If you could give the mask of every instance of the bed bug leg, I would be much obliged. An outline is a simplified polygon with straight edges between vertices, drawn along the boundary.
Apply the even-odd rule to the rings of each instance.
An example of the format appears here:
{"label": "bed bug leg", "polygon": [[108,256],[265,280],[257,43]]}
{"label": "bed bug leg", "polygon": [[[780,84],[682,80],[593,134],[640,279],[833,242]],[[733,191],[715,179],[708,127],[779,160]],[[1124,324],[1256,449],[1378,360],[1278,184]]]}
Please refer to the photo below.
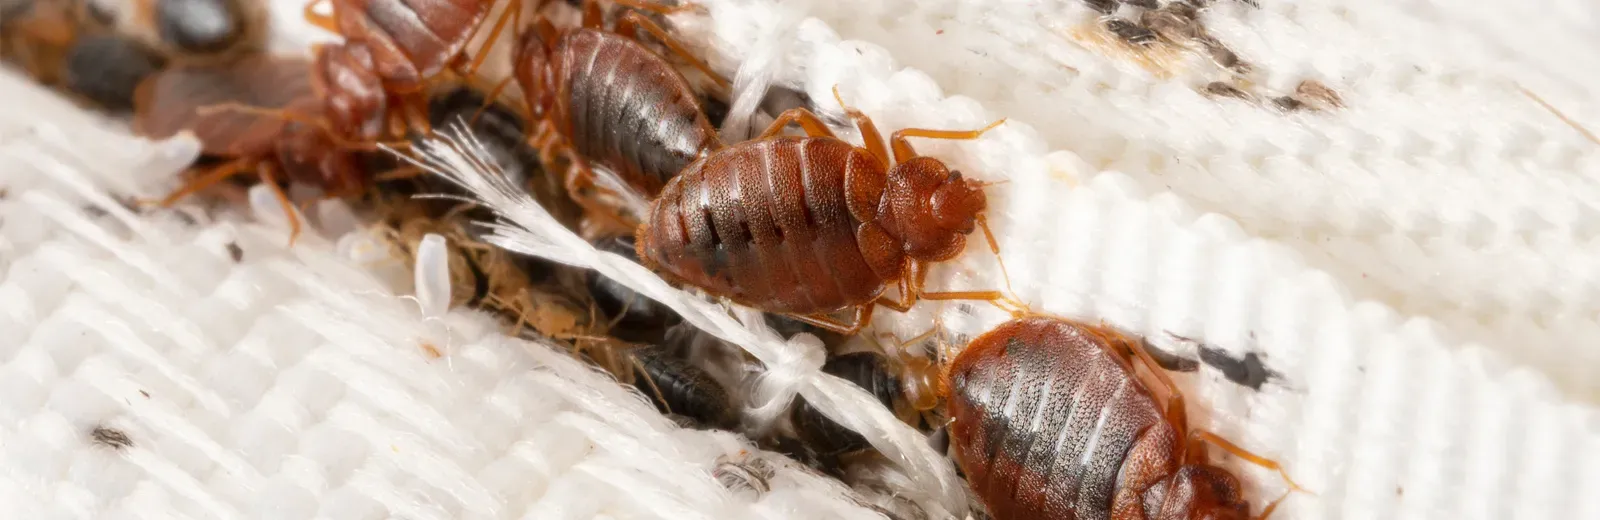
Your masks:
{"label": "bed bug leg", "polygon": [[618,23],[617,33],[630,39],[639,40],[637,32],[642,30],[651,34],[670,50],[685,60],[693,67],[699,70],[724,90],[729,89],[732,85],[727,79],[718,74],[704,61],[688,51],[684,45],[671,36],[660,26],[636,12],[629,12],[622,15]]}
{"label": "bed bug leg", "polygon": [[943,130],[912,128],[902,129],[893,133],[890,140],[896,163],[903,162],[917,155],[907,138],[912,137],[952,140],[972,140],[977,139],[990,130],[1003,124],[1007,119],[1002,118],[991,123],[983,128],[975,130]]}
{"label": "bed bug leg", "polygon": [[820,118],[810,111],[804,108],[793,108],[781,113],[766,130],[753,140],[766,139],[778,135],[791,123],[798,123],[809,137],[835,137],[834,134]]}

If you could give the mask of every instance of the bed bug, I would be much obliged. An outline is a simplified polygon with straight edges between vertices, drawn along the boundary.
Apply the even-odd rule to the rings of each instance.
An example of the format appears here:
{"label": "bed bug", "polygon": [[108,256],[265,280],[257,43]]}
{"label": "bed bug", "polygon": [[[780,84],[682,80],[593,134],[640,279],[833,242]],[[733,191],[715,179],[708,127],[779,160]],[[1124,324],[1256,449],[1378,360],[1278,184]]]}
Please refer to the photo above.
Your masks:
{"label": "bed bug", "polygon": [[625,354],[634,369],[618,378],[635,386],[664,414],[684,416],[703,426],[722,429],[731,428],[738,421],[727,392],[722,385],[703,370],[667,352],[660,346],[629,347]]}
{"label": "bed bug", "polygon": [[85,0],[22,0],[5,4],[0,15],[0,56],[19,67],[37,82],[50,86],[59,85],[64,75],[67,55],[77,40],[85,35],[109,29],[109,23],[99,23]]}
{"label": "bed bug", "polygon": [[[338,141],[321,120],[321,104],[312,94],[304,61],[251,54],[235,61],[217,65],[187,65],[168,68],[143,81],[135,92],[134,129],[142,135],[163,139],[189,129],[200,141],[203,154],[228,160],[198,175],[159,203],[169,206],[184,197],[238,174],[253,171],[273,189],[287,214],[294,215],[293,207],[278,183],[279,179],[318,186],[331,196],[345,196],[363,191],[372,181],[352,147]],[[230,105],[264,106],[287,116],[273,117],[247,112],[210,109]],[[292,243],[300,228],[298,219],[290,218]]]}
{"label": "bed bug", "polygon": [[[901,129],[890,138],[894,163],[870,117],[846,106],[866,142],[864,149],[837,138],[817,116],[802,107],[784,112],[756,139],[725,147],[691,163],[665,186],[636,232],[638,256],[645,265],[676,284],[695,286],[713,295],[768,312],[780,313],[851,336],[869,321],[876,304],[904,312],[920,299],[980,299],[995,302],[1006,300],[999,292],[925,292],[926,265],[956,257],[964,248],[967,234],[982,226],[993,251],[999,252],[983,216],[988,202],[981,183],[964,177],[937,159],[916,154],[907,138],[974,139],[1005,120],[976,131]],[[790,122],[799,122],[807,137],[777,136]],[[901,293],[899,301],[883,296],[889,282],[898,282]],[[829,314],[853,309],[853,322],[845,323]]]}
{"label": "bed bug", "polygon": [[133,109],[135,92],[140,82],[165,66],[165,58],[135,38],[117,34],[88,35],[77,40],[68,51],[62,76],[62,87],[107,110],[124,111]]}
{"label": "bed bug", "polygon": [[[1298,488],[1277,463],[1250,453],[1212,433],[1188,428],[1182,395],[1135,340],[1104,327],[1091,326],[1053,317],[1031,316],[1015,319],[975,338],[948,366],[947,381],[951,440],[958,464],[995,519],[1249,519],[1249,503],[1244,500],[1236,475],[1206,462],[1206,444],[1213,444],[1248,461],[1279,472],[1294,491]],[[1136,375],[1136,365],[1144,365],[1149,381]],[[1281,498],[1266,507],[1263,519],[1277,506]],[[1153,390],[1165,391],[1160,399]]]}
{"label": "bed bug", "polygon": [[189,58],[225,58],[260,49],[265,33],[265,16],[256,0],[136,0],[134,14],[138,26],[151,28],[157,40],[173,54]]}
{"label": "bed bug", "polygon": [[[432,132],[425,117],[426,103],[424,90],[428,82],[448,69],[465,79],[471,80],[507,23],[519,16],[524,2],[511,0],[496,21],[478,52],[469,56],[464,49],[483,25],[497,0],[315,0],[305,5],[304,16],[311,24],[343,36],[346,42],[323,47],[351,47],[345,51],[352,55],[351,65],[357,64],[381,84],[380,91],[391,95],[397,120],[405,121],[412,127]],[[332,15],[320,14],[316,9],[322,4],[330,4]]]}
{"label": "bed bug", "polygon": [[[822,369],[826,373],[839,377],[860,387],[878,399],[881,404],[893,411],[903,420],[909,422],[916,419],[915,412],[905,397],[901,381],[894,373],[889,361],[885,356],[876,352],[863,351],[834,356],[826,361]],[[801,398],[791,412],[791,419],[799,437],[821,456],[827,457],[869,448],[869,442],[859,434],[829,419]]]}
{"label": "bed bug", "polygon": [[[585,1],[581,28],[558,29],[542,16],[518,36],[513,53],[513,78],[521,89],[530,118],[529,138],[549,166],[559,157],[567,160],[566,183],[574,198],[594,215],[605,216],[631,204],[613,201],[601,202],[602,195],[618,189],[598,185],[591,163],[617,175],[631,189],[647,198],[655,195],[668,179],[698,158],[722,146],[717,133],[687,79],[667,61],[639,41],[639,31],[647,32],[726,89],[727,83],[656,24],[633,10],[620,15],[615,33],[602,29],[603,15],[596,0]],[[616,3],[655,12],[671,12],[682,9],[633,0]],[[639,218],[619,216],[612,219],[622,230],[630,230]],[[631,205],[643,206],[643,199]]]}
{"label": "bed bug", "polygon": [[[583,213],[568,196],[561,179],[545,173],[536,151],[527,145],[523,131],[526,122],[511,106],[489,98],[484,92],[470,86],[462,85],[437,91],[428,103],[429,120],[436,128],[461,120],[494,162],[512,183],[525,189],[548,212],[558,221],[570,229],[577,230]],[[463,195],[454,184],[446,182],[430,182],[433,176],[411,178],[424,184],[423,188],[434,193],[444,192]],[[493,215],[475,210],[466,215],[477,220],[492,219]]]}

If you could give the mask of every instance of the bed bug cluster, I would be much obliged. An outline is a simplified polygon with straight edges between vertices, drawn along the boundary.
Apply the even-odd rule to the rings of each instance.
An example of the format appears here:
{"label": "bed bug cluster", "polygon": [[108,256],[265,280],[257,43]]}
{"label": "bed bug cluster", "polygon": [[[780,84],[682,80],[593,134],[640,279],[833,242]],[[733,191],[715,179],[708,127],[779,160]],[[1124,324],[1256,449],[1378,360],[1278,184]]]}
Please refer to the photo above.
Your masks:
{"label": "bed bug cluster", "polygon": [[[201,142],[202,157],[157,206],[226,192],[252,180],[270,188],[288,218],[291,247],[302,228],[297,207],[337,198],[357,209],[390,258],[448,281],[451,308],[473,309],[499,319],[507,333],[551,342],[612,375],[683,427],[735,430],[824,474],[851,481],[852,469],[888,462],[871,440],[799,398],[775,425],[746,425],[742,392],[764,368],[742,351],[686,324],[669,308],[597,273],[514,254],[489,244],[471,223],[491,217],[487,210],[459,199],[423,196],[460,194],[398,157],[439,128],[458,123],[480,143],[486,159],[556,218],[599,249],[637,261],[679,287],[764,312],[767,324],[784,337],[813,334],[830,353],[821,370],[855,385],[946,450],[991,519],[1245,519],[1261,500],[1245,496],[1235,475],[1209,462],[1207,445],[1275,470],[1277,464],[1187,424],[1183,398],[1160,369],[1195,370],[1199,362],[1158,363],[1144,343],[1101,326],[1029,313],[1001,288],[929,289],[931,267],[957,258],[980,231],[993,255],[1002,253],[987,227],[988,184],[914,148],[914,139],[976,140],[1005,120],[979,128],[902,128],[885,133],[836,91],[826,111],[804,96],[779,89],[771,124],[753,135],[719,134],[730,84],[670,28],[670,16],[695,7],[646,1],[322,0],[305,5],[305,20],[338,38],[299,57],[263,51],[262,4],[245,0],[136,0],[125,12],[105,13],[80,0],[6,2],[0,53],[10,65],[91,107],[130,118],[135,132],[158,139],[189,131]],[[1252,68],[1206,33],[1198,18],[1208,2],[1089,1],[1105,17],[1098,26],[1129,47],[1172,46],[1203,55],[1231,75],[1246,75]],[[1013,313],[1016,319],[968,340],[935,326],[925,336],[885,346],[867,332],[879,307],[902,313],[929,300],[987,301]],[[736,493],[760,495],[772,488],[773,465],[760,458],[719,462],[709,475]],[[1200,359],[1260,388],[1259,365],[1202,351]],[[1305,84],[1279,105],[1338,106],[1337,92]],[[427,237],[443,238],[443,263],[423,265]],[[1251,98],[1243,87],[1220,83],[1205,86],[1209,95]],[[847,124],[859,134],[859,145],[834,133]],[[577,25],[557,24],[559,9],[578,16]],[[894,517],[921,518],[926,514],[874,508]],[[108,446],[132,443],[96,433]]]}
{"label": "bed bug cluster", "polygon": [[[1210,99],[1239,101],[1282,113],[1331,111],[1345,107],[1345,102],[1337,90],[1316,79],[1304,79],[1288,92],[1263,87],[1258,79],[1263,74],[1256,65],[1243,58],[1208,30],[1205,20],[1207,13],[1223,2],[1208,0],[1084,0],[1085,5],[1097,15],[1093,23],[1073,31],[1076,40],[1091,48],[1134,62],[1162,78],[1181,77],[1194,82],[1195,91]],[[1254,1],[1229,2],[1245,8],[1259,8]],[[1195,57],[1206,65],[1196,67],[1188,57]]]}

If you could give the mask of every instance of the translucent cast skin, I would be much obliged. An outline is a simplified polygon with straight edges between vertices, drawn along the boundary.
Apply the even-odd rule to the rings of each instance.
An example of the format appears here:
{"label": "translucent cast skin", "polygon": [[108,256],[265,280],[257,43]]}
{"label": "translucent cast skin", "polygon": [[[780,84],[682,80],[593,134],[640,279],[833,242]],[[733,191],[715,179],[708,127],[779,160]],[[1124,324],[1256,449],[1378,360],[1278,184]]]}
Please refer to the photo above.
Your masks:
{"label": "translucent cast skin", "polygon": [[950,432],[957,462],[995,519],[1089,520],[1094,519],[1137,520],[1246,519],[1250,513],[1235,475],[1203,462],[1204,450],[1186,443],[1182,414],[1163,409],[1146,384],[1135,376],[1130,361],[1137,343],[1110,330],[1047,317],[1030,317],[1011,321],[974,339],[952,362],[948,371]]}
{"label": "translucent cast skin", "polygon": [[[904,312],[918,299],[999,299],[991,293],[923,293],[924,265],[958,256],[988,204],[981,184],[947,168],[940,160],[916,155],[905,138],[912,136],[971,140],[985,131],[900,130],[891,139],[895,160],[893,164],[872,121],[857,111],[846,109],[862,131],[865,148],[837,139],[818,117],[802,108],[783,113],[760,137],[722,148],[690,164],[661,191],[636,233],[639,259],[669,279],[761,310],[791,315],[805,322],[852,335],[867,322],[876,303]],[[850,308],[856,312],[853,324],[835,321],[828,315]],[[807,137],[776,135],[792,122],[800,123]],[[900,284],[901,301],[890,300],[882,296],[890,281]]]}

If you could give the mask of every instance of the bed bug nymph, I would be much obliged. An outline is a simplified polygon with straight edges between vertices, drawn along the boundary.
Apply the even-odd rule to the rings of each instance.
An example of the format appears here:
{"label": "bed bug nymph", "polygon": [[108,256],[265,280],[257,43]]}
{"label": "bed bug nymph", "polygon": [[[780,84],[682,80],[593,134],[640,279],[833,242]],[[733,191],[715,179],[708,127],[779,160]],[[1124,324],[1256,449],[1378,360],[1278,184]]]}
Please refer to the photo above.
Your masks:
{"label": "bed bug nymph", "polygon": [[[559,156],[567,160],[566,185],[573,199],[593,214],[615,222],[624,233],[638,224],[640,216],[621,217],[611,214],[618,209],[629,209],[624,202],[604,203],[597,198],[613,188],[597,185],[591,162],[618,176],[627,186],[644,197],[633,205],[641,206],[691,162],[723,146],[689,81],[668,61],[638,41],[642,29],[726,90],[728,83],[659,26],[635,10],[620,15],[615,33],[604,30],[602,10],[597,0],[584,1],[582,27],[559,30],[541,15],[518,37],[513,56],[513,77],[521,89],[529,116],[528,139],[549,168]],[[617,0],[618,4],[659,13],[672,13],[687,8],[656,5],[642,0]]]}
{"label": "bed bug nymph", "polygon": [[[998,291],[924,292],[927,265],[956,257],[965,247],[967,234],[982,226],[992,251],[999,251],[982,213],[988,208],[983,184],[949,168],[939,159],[918,155],[907,141],[911,137],[970,140],[1003,123],[1003,119],[975,131],[900,129],[890,136],[893,162],[876,127],[867,115],[845,105],[845,112],[856,122],[866,146],[861,148],[837,138],[819,117],[802,107],[785,111],[756,139],[722,148],[693,162],[667,184],[636,231],[639,259],[664,277],[760,310],[790,315],[802,321],[852,336],[868,323],[876,304],[905,313],[918,299],[1012,301]],[[792,121],[805,129],[806,137],[777,135]],[[830,314],[853,309],[853,321],[845,324]],[[891,281],[902,291],[898,300],[883,295]]]}

